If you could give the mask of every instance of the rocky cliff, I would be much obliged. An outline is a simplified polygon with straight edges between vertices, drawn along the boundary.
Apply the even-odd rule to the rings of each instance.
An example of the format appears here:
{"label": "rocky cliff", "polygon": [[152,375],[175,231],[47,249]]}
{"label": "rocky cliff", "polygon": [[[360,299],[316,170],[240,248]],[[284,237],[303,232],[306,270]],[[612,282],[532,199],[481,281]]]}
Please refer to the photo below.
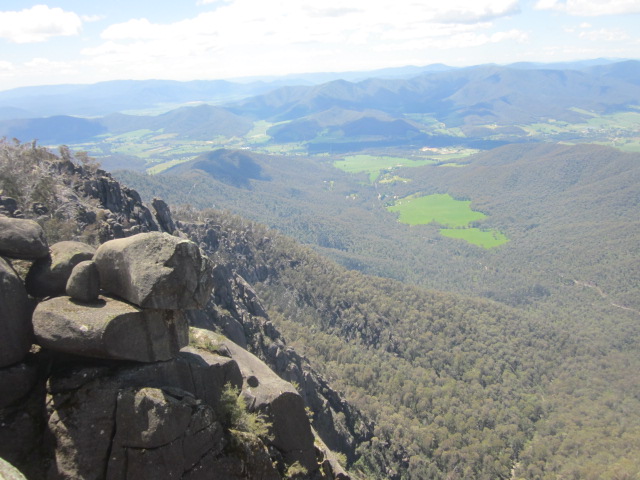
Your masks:
{"label": "rocky cliff", "polygon": [[373,426],[349,405],[285,341],[270,321],[252,287],[227,263],[212,264],[199,245],[212,253],[218,243],[215,232],[204,225],[174,222],[166,203],[155,199],[152,214],[136,194],[91,165],[82,166],[65,150],[61,158],[37,146],[1,144],[0,170],[0,343],[0,457],[19,468],[29,478],[216,478],[349,478],[330,450],[342,451],[353,462],[357,447],[372,438]]}

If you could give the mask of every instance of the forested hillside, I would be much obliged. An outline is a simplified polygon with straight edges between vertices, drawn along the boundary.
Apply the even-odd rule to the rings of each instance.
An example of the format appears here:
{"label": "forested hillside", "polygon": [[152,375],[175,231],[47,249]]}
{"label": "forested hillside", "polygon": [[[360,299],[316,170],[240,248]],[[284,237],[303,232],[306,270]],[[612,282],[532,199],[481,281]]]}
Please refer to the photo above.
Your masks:
{"label": "forested hillside", "polygon": [[[640,334],[637,313],[626,311],[614,316],[604,316],[606,310],[592,305],[578,311],[523,311],[489,301],[411,287],[397,282],[350,272],[281,236],[244,220],[211,210],[201,212],[185,211],[181,215],[207,217],[207,225],[222,237],[216,258],[232,261],[240,273],[256,285],[278,327],[350,400],[377,421],[378,440],[404,446],[408,452],[406,478],[587,478],[632,478],[639,470],[636,451],[640,437],[640,392],[635,371],[640,365],[636,350]],[[376,478],[374,459],[364,454],[357,466]],[[569,293],[564,307],[575,306]]]}

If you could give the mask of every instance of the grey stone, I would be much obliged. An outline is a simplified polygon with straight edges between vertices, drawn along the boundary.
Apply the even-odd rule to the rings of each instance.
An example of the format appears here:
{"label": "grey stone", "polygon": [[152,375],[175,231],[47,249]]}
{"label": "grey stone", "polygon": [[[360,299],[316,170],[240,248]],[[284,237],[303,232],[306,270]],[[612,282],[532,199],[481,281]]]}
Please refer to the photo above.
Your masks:
{"label": "grey stone", "polygon": [[201,375],[201,381],[195,385],[195,390],[199,398],[203,398],[208,404],[218,408],[220,399],[222,392],[227,384],[239,389],[242,387],[243,379],[240,370],[236,361],[230,358],[207,352],[196,348],[188,347],[182,350],[181,355],[193,355],[191,362],[198,362]]}
{"label": "grey stone", "polygon": [[0,216],[0,255],[12,258],[21,259],[34,260],[39,258],[46,257],[49,253],[48,245],[41,227],[35,221],[31,220],[12,218]]}
{"label": "grey stone", "polygon": [[24,285],[9,263],[0,257],[0,367],[7,366],[22,360],[28,351],[32,343],[32,331],[30,319],[31,313],[31,306]]}
{"label": "grey stone", "polygon": [[[224,460],[225,441],[223,428],[217,419],[214,407],[220,399],[200,396],[206,385],[224,380],[211,375],[211,365],[194,353],[181,353],[179,357],[165,362],[132,365],[127,363],[117,369],[105,367],[82,368],[53,374],[49,379],[47,407],[49,433],[54,442],[50,455],[52,468],[48,478],[116,479],[129,478],[147,479],[164,478],[229,478],[210,471],[208,467]],[[235,452],[231,455],[235,468],[253,471],[252,457]],[[271,476],[246,476],[242,478],[280,478]],[[262,459],[269,459],[262,444]],[[189,477],[193,472],[200,472],[201,476]],[[226,357],[223,363],[235,362]],[[215,388],[223,389],[223,383]]]}
{"label": "grey stone", "polygon": [[181,478],[185,470],[189,470],[207,455],[216,456],[222,451],[224,444],[222,427],[216,419],[212,408],[184,392],[176,390],[145,387],[140,389],[129,389],[120,392],[117,403],[116,422],[116,434],[114,438],[106,478]]}
{"label": "grey stone", "polygon": [[[114,434],[116,406],[118,391],[118,383],[113,379],[107,377],[96,379],[87,383],[77,390],[60,394],[47,396],[47,430],[53,442],[50,463],[51,467],[46,478],[65,479],[104,480],[110,448]],[[83,375],[80,370],[76,375]]]}
{"label": "grey stone", "polygon": [[264,444],[254,436],[240,432],[234,432],[235,440],[235,450],[232,454],[215,457],[208,455],[202,458],[195,467],[185,473],[183,480],[245,480],[249,479],[272,480],[279,480],[283,478],[276,469]]}
{"label": "grey stone", "polygon": [[39,298],[64,295],[67,282],[74,267],[81,262],[91,260],[95,252],[95,248],[86,244],[75,241],[62,241],[52,245],[50,249],[50,256],[41,259],[35,262],[30,269],[26,279],[26,283],[27,291],[33,296]]}
{"label": "grey stone", "polygon": [[176,227],[172,219],[170,210],[167,204],[162,199],[154,198],[152,201],[152,205],[155,211],[155,217],[159,225],[162,230],[171,234],[175,231]]}
{"label": "grey stone", "polygon": [[118,397],[116,421],[119,425],[115,439],[127,447],[153,449],[171,443],[182,435],[186,430],[191,420],[192,406],[196,403],[194,398],[188,398],[190,403],[176,398],[159,389],[147,387],[138,390],[121,392]]}
{"label": "grey stone", "polygon": [[22,399],[31,391],[37,380],[37,368],[34,364],[28,363],[20,363],[0,369],[0,409],[4,408]]}
{"label": "grey stone", "polygon": [[94,258],[100,273],[101,287],[105,290],[143,308],[182,309],[200,308],[207,303],[213,287],[212,266],[209,260],[193,242],[177,238],[165,233],[153,232],[107,242],[99,247]]}
{"label": "grey stone", "polygon": [[100,281],[99,272],[94,261],[87,260],[79,263],[73,269],[66,285],[66,293],[73,299],[84,302],[91,302],[98,299],[100,290]]}
{"label": "grey stone", "polygon": [[144,362],[153,362],[171,359],[177,355],[179,350],[188,343],[188,326],[181,312],[165,310],[144,310],[123,302],[107,297],[101,297],[97,304],[85,304],[76,302],[68,297],[57,297],[40,303],[36,308],[33,315],[34,332],[37,343],[48,349],[77,355],[107,359],[133,360]]}
{"label": "grey stone", "polygon": [[42,215],[46,215],[49,211],[49,209],[43,204],[39,202],[36,202],[31,205],[31,209],[33,213],[39,216]]}
{"label": "grey stone", "polygon": [[10,197],[5,197],[0,194],[0,212],[7,212],[8,216],[12,216],[17,209],[18,211],[18,206],[16,200]]}
{"label": "grey stone", "polygon": [[245,382],[242,392],[246,399],[249,409],[265,414],[271,423],[273,438],[269,443],[281,451],[287,464],[291,465],[297,461],[309,471],[316,471],[318,467],[314,443],[314,436],[305,409],[304,401],[292,385],[279,377],[263,362],[252,354],[232,342],[227,340],[225,344],[231,353],[232,358],[238,363]]}

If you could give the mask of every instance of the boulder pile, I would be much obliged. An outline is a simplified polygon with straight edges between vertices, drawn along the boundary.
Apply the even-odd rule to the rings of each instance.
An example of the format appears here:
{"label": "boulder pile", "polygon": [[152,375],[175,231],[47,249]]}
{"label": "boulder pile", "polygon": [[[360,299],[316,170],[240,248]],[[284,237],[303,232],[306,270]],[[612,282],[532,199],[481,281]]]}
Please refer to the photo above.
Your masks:
{"label": "boulder pile", "polygon": [[[33,326],[36,343],[50,350],[96,358],[148,362],[171,360],[188,344],[188,324],[182,310],[201,308],[206,304],[212,289],[211,263],[192,242],[163,233],[154,232],[106,242],[95,251],[77,242],[61,242],[52,246],[49,260],[35,262],[27,276],[27,287],[34,296],[50,296],[62,286],[67,296],[54,297],[39,303],[33,314]],[[100,289],[105,290],[103,296],[98,295]]]}
{"label": "boulder pile", "polygon": [[[287,465],[299,464],[307,474],[296,478],[348,478],[327,450],[318,447],[306,415],[303,400],[296,391],[253,355],[212,331],[190,329],[187,312],[203,308],[212,297],[215,279],[211,262],[192,241],[153,231],[106,242],[96,249],[80,242],[64,241],[49,246],[40,226],[28,219],[0,217],[0,458],[17,467],[30,479],[174,478],[178,479],[281,478]],[[265,415],[270,425],[270,440],[238,432],[230,439],[222,393],[230,387],[243,394],[252,409]],[[190,335],[197,340],[188,347]]]}

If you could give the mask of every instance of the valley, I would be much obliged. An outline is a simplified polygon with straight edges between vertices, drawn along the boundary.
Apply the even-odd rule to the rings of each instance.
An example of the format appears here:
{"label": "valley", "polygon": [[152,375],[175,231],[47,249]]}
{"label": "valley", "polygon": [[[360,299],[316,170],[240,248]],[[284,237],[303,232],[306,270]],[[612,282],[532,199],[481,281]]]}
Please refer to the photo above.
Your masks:
{"label": "valley", "polygon": [[[420,143],[408,148],[401,142],[377,147],[368,143],[356,144],[353,148],[374,149],[382,152],[389,150],[409,156],[400,158],[417,166],[421,162],[432,162],[444,164],[450,159],[454,165],[468,155],[480,150],[466,146],[484,141],[490,146],[516,141],[535,142],[592,143],[611,146],[623,151],[640,152],[640,112],[631,111],[624,113],[601,115],[585,111],[589,118],[584,122],[574,123],[550,120],[545,123],[535,123],[517,126],[517,133],[506,133],[494,124],[478,125],[467,128],[464,135],[458,127],[445,129],[444,125],[433,126],[434,118],[423,119],[422,131],[426,136],[419,139]],[[134,130],[119,134],[102,134],[89,141],[77,142],[67,142],[73,149],[86,151],[110,168],[118,168],[120,158],[135,157],[145,161],[136,165],[134,169],[147,171],[152,174],[159,173],[173,165],[195,158],[198,154],[217,148],[249,149],[258,153],[294,155],[307,155],[310,149],[316,154],[332,155],[331,149],[340,149],[341,142],[337,141],[333,144],[325,138],[317,137],[310,141],[276,141],[267,133],[271,127],[279,125],[262,120],[255,122],[251,130],[240,136],[213,136],[206,140],[199,141],[174,133],[166,133],[164,128],[153,130],[148,129]],[[391,158],[370,153],[355,155],[346,153],[337,157],[334,164],[343,170],[353,172],[370,171],[372,182],[382,171],[392,169],[396,164]]]}

